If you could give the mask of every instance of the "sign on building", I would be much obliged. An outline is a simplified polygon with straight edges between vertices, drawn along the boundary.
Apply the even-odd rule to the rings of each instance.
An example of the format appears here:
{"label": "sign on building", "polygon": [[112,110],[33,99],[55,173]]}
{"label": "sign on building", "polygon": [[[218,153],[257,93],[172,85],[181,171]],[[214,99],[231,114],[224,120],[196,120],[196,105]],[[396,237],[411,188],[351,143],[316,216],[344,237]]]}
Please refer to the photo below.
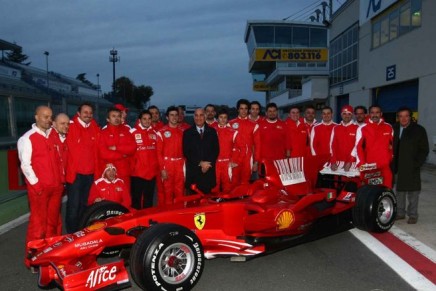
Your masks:
{"label": "sign on building", "polygon": [[386,81],[388,81],[395,80],[396,78],[396,65],[392,65],[387,67],[386,68]]}
{"label": "sign on building", "polygon": [[360,0],[360,16],[359,18],[361,27],[364,23],[365,23],[370,20],[375,16],[381,13],[382,12],[394,3],[398,1],[399,0]]}

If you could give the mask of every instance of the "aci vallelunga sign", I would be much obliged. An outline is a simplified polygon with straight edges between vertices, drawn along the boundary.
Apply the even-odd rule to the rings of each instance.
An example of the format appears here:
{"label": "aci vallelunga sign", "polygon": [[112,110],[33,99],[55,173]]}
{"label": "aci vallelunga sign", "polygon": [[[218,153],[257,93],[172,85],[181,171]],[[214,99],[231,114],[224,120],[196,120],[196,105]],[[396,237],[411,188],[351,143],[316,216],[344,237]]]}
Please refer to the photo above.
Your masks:
{"label": "aci vallelunga sign", "polygon": [[360,15],[359,19],[360,21],[360,25],[362,25],[375,16],[379,14],[390,6],[396,2],[398,2],[398,0],[360,0]]}

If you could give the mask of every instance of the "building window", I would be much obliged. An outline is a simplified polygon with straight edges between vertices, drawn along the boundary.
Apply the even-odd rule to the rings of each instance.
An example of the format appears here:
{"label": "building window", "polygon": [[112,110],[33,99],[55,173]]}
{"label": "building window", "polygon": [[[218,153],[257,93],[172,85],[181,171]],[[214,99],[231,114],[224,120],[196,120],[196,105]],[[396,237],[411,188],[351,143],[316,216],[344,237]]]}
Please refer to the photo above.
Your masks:
{"label": "building window", "polygon": [[376,48],[384,44],[421,26],[421,12],[422,0],[405,0],[400,2],[388,10],[375,19],[372,24],[372,48]]}
{"label": "building window", "polygon": [[309,28],[303,27],[294,27],[293,30],[293,47],[309,47]]}
{"label": "building window", "polygon": [[11,128],[9,112],[9,108],[8,97],[4,96],[0,96],[0,137],[11,137]]}
{"label": "building window", "polygon": [[310,28],[310,47],[327,47],[327,30],[324,28]]}
{"label": "building window", "polygon": [[358,75],[357,65],[358,59],[358,22],[349,28],[330,42],[330,85],[334,85],[351,80],[356,79]]}
{"label": "building window", "polygon": [[255,26],[253,28],[255,36],[255,40],[257,44],[258,47],[272,47],[274,44],[274,27],[272,26]]}

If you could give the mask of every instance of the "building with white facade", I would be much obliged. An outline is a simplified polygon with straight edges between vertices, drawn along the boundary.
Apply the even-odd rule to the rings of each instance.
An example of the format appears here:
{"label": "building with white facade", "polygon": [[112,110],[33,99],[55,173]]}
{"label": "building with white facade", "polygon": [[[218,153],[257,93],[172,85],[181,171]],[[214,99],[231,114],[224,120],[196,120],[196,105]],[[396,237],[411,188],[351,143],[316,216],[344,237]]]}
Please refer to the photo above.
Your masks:
{"label": "building with white facade", "polygon": [[337,111],[344,104],[369,106],[376,103],[382,107],[385,119],[391,123],[395,122],[395,113],[400,106],[409,106],[414,112],[414,116],[427,130],[431,150],[428,161],[436,164],[436,96],[436,42],[434,36],[434,29],[436,25],[436,0],[347,0],[334,14],[331,23],[330,32],[330,81],[329,104]]}

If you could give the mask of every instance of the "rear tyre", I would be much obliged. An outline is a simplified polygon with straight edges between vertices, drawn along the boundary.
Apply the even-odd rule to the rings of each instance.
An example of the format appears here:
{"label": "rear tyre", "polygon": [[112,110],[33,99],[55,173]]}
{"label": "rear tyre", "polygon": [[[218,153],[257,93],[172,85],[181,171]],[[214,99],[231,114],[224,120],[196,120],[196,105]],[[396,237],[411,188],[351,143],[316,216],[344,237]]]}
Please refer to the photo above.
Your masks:
{"label": "rear tyre", "polygon": [[[130,212],[127,208],[117,203],[109,201],[102,201],[93,204],[86,209],[82,218],[80,222],[79,227],[81,229],[91,225],[97,221],[106,219],[124,214]],[[100,256],[104,257],[110,257],[118,255],[122,249],[113,247],[104,249]]]}
{"label": "rear tyre", "polygon": [[151,227],[140,235],[132,248],[130,256],[130,268],[132,277],[138,286],[144,290],[189,290],[193,288],[199,280],[204,267],[204,258],[203,249],[201,243],[195,234],[185,227],[173,224],[158,224]]}
{"label": "rear tyre", "polygon": [[362,230],[379,233],[388,231],[394,225],[397,209],[397,201],[395,195],[390,188],[374,185],[366,185],[357,190],[356,204],[352,212],[353,222],[354,226]]}

